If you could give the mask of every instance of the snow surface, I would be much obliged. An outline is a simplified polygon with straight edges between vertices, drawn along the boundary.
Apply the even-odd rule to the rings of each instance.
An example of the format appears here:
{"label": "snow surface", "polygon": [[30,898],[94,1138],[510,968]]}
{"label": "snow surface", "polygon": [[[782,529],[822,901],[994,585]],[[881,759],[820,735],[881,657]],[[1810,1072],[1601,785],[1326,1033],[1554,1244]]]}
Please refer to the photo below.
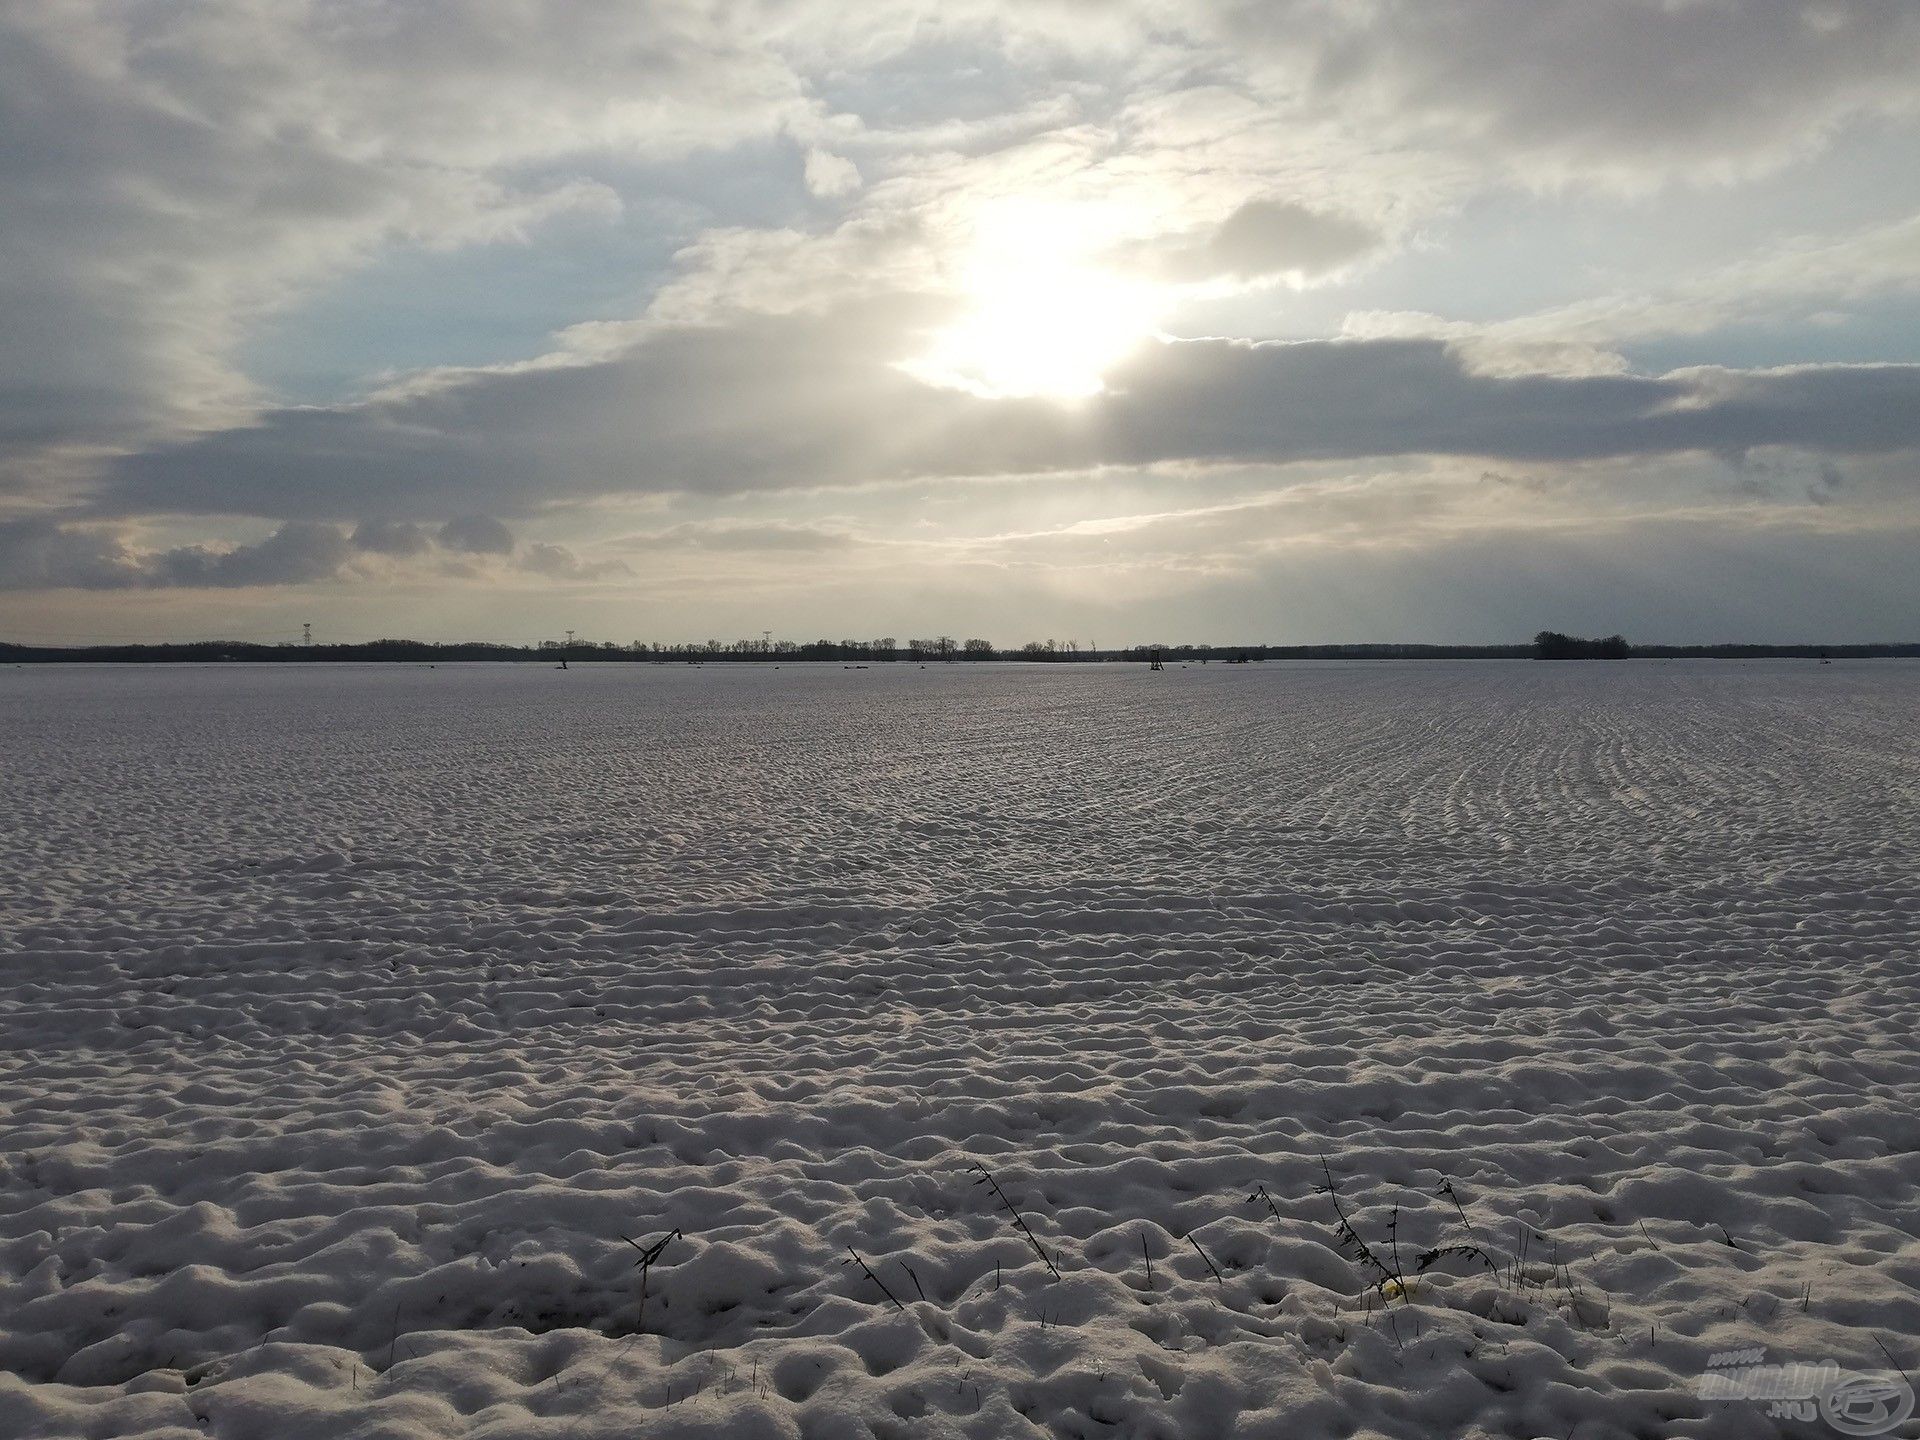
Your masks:
{"label": "snow surface", "polygon": [[[1713,1355],[1762,1346],[1769,1359],[1920,1371],[1919,666],[1901,663],[1429,663],[1223,667],[405,667],[29,668],[0,671],[0,1436],[615,1437],[1805,1436],[1832,1432],[1693,1391]],[[1383,1287],[1339,1235],[1327,1173],[1360,1239],[1409,1278]],[[970,1165],[987,1166],[1060,1273],[1057,1282]],[[1455,1254],[1418,1273],[1417,1253],[1476,1237],[1491,1261]],[[639,1307],[637,1250],[673,1230]]]}

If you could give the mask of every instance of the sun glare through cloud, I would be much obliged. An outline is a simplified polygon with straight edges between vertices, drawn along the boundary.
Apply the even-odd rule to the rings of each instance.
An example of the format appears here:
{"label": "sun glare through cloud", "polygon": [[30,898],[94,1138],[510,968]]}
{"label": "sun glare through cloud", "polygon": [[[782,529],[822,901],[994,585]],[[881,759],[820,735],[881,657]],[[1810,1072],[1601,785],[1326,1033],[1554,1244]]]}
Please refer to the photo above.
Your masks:
{"label": "sun glare through cloud", "polygon": [[987,398],[1086,398],[1102,391],[1107,371],[1153,335],[1170,298],[1165,288],[1121,272],[1105,259],[1115,218],[1109,208],[1092,205],[1025,199],[987,206],[975,222],[972,244],[959,272],[966,307],[957,321],[935,334],[929,350],[902,366],[920,379]]}

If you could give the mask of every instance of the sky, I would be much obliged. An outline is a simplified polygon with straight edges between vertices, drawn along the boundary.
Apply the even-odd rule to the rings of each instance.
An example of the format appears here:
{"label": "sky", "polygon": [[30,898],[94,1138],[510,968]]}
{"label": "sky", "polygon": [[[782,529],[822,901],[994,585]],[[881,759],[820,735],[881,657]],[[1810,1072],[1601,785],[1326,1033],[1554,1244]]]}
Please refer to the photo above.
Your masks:
{"label": "sky", "polygon": [[738,0],[0,0],[0,639],[58,644],[179,638],[508,640],[954,637],[1099,643],[1506,642],[1543,628],[1671,642],[1920,639],[1920,7],[1906,0]]}

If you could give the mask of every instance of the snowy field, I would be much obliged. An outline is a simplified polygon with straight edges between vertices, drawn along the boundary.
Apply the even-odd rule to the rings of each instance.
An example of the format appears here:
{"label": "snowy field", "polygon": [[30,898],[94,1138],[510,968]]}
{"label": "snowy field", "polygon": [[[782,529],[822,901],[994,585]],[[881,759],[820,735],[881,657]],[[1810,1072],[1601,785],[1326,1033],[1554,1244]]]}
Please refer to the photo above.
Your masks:
{"label": "snowy field", "polygon": [[1830,1436],[1855,1430],[1698,1393],[1716,1355],[1920,1374],[1920,666],[1894,661],[1128,667],[16,668],[0,677],[0,1436],[435,1437],[1499,1437]]}

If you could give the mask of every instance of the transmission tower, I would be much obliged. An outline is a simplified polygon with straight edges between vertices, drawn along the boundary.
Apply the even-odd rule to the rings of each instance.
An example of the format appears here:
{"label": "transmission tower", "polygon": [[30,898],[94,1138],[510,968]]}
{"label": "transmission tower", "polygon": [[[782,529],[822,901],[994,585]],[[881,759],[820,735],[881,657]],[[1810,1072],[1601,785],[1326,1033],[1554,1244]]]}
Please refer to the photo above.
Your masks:
{"label": "transmission tower", "polygon": [[312,627],[310,622],[304,622],[302,628],[303,632],[302,641],[303,646],[311,646],[312,642]]}

